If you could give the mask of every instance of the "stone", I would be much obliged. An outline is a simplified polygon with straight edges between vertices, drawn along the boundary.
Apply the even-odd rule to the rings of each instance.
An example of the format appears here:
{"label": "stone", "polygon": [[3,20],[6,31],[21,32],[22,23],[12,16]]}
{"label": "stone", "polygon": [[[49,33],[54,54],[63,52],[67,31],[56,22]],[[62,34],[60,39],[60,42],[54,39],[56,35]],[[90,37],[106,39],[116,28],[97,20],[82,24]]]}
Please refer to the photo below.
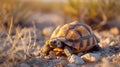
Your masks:
{"label": "stone", "polygon": [[109,45],[111,46],[118,47],[119,49],[120,46],[120,44],[119,46],[120,42],[116,41],[112,41]]}
{"label": "stone", "polygon": [[25,63],[21,63],[20,66],[21,67],[29,67],[31,66]]}
{"label": "stone", "polygon": [[113,46],[115,45],[115,42],[113,41],[108,45]]}
{"label": "stone", "polygon": [[67,64],[67,67],[81,67],[79,65],[73,64],[69,63],[71,64]]}
{"label": "stone", "polygon": [[101,58],[101,54],[99,53],[88,53],[80,57],[85,61],[88,62],[96,62]]}
{"label": "stone", "polygon": [[85,63],[83,59],[82,59],[76,55],[72,55],[72,56],[68,58],[68,59],[70,63],[81,64]]}
{"label": "stone", "polygon": [[116,27],[114,27],[110,29],[110,32],[115,35],[118,35],[119,33],[119,29]]}
{"label": "stone", "polygon": [[[108,37],[104,39],[99,43],[100,47],[104,48],[108,47],[111,42],[113,42],[113,37]],[[103,44],[104,44],[104,45],[103,46]]]}
{"label": "stone", "polygon": [[63,56],[57,56],[57,59],[66,61],[67,62],[68,62],[67,57]]}
{"label": "stone", "polygon": [[81,52],[77,54],[79,57],[83,55],[84,53]]}
{"label": "stone", "polygon": [[54,67],[66,67],[65,64],[66,63],[60,62],[56,64],[55,63]]}
{"label": "stone", "polygon": [[101,66],[104,67],[117,67],[111,63],[108,59],[109,58],[102,58],[102,62]]}
{"label": "stone", "polygon": [[107,38],[103,41],[103,42],[107,44],[110,44],[112,42],[113,38],[111,37]]}
{"label": "stone", "polygon": [[34,64],[32,67],[39,67],[39,66]]}
{"label": "stone", "polygon": [[57,56],[53,55],[49,55],[44,57],[46,60],[57,59]]}
{"label": "stone", "polygon": [[50,36],[51,35],[53,31],[53,27],[47,27],[42,30],[42,34],[46,36]]}
{"label": "stone", "polygon": [[30,53],[34,56],[40,56],[40,51],[36,51],[38,50],[34,51],[33,53]]}

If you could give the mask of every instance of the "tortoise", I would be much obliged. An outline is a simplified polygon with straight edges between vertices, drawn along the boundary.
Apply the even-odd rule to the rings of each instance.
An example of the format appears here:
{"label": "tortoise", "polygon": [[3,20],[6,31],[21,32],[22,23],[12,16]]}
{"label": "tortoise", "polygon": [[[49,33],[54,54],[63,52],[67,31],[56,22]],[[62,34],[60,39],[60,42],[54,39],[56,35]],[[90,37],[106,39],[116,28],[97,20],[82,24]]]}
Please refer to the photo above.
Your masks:
{"label": "tortoise", "polygon": [[48,53],[52,50],[57,52],[59,53],[57,54],[62,53],[69,57],[70,56],[73,54],[82,52],[87,51],[88,51],[94,48],[94,49],[98,49],[96,48],[99,47],[98,42],[99,44],[99,39],[96,37],[91,28],[91,27],[84,23],[80,23],[80,22],[75,21],[70,23],[69,23],[62,26],[63,25],[59,25],[53,32],[51,36],[48,40],[46,40],[45,44],[41,49],[41,53],[47,55],[48,55]]}

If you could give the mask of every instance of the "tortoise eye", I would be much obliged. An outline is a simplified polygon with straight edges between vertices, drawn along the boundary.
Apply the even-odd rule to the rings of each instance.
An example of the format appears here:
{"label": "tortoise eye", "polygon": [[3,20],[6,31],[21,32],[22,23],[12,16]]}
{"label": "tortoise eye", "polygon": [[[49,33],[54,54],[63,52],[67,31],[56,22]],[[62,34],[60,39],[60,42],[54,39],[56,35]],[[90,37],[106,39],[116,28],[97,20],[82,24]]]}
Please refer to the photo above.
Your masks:
{"label": "tortoise eye", "polygon": [[57,43],[54,39],[53,43],[56,44]]}
{"label": "tortoise eye", "polygon": [[52,40],[54,41],[50,41],[50,44],[55,45],[57,43],[56,40]]}

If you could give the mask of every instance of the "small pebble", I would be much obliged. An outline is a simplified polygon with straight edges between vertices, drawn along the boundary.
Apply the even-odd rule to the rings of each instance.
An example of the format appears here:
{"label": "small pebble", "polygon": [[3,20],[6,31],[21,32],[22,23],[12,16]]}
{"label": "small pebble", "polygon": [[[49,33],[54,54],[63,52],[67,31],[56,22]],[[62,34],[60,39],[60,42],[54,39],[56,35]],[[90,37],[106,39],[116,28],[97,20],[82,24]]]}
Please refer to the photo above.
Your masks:
{"label": "small pebble", "polygon": [[50,36],[51,35],[53,31],[53,27],[47,27],[43,29],[42,34],[46,36]]}
{"label": "small pebble", "polygon": [[80,52],[79,54],[78,52],[78,55],[79,57],[83,55],[85,53]]}
{"label": "small pebble", "polygon": [[112,42],[113,38],[111,37],[107,38],[103,41],[103,42],[107,44],[110,44]]}
{"label": "small pebble", "polygon": [[69,61],[67,59],[67,57],[63,56],[57,56],[57,59],[67,61],[65,62]]}
{"label": "small pebble", "polygon": [[108,45],[113,46],[115,45],[115,44],[114,40],[113,42],[112,42]]}
{"label": "small pebble", "polygon": [[117,55],[120,56],[120,53]]}
{"label": "small pebble", "polygon": [[70,63],[81,64],[85,63],[83,59],[82,59],[76,55],[72,55],[69,59],[69,61]]}
{"label": "small pebble", "polygon": [[[104,48],[108,47],[111,42],[113,42],[113,37],[109,37],[103,40],[99,43],[100,47]],[[103,44],[104,44],[104,45],[103,46]]]}
{"label": "small pebble", "polygon": [[102,58],[102,65],[101,63],[102,67],[116,67],[112,65],[108,59],[104,58]]}
{"label": "small pebble", "polygon": [[64,62],[60,62],[56,64],[55,63],[54,67],[65,67],[65,63]]}
{"label": "small pebble", "polygon": [[53,55],[50,55],[43,57],[47,60],[53,59],[57,59],[57,56]]}
{"label": "small pebble", "polygon": [[110,32],[115,35],[118,35],[119,33],[119,29],[116,27],[114,27],[110,29]]}
{"label": "small pebble", "polygon": [[101,58],[101,54],[99,53],[88,53],[80,57],[83,59],[87,62],[96,62]]}
{"label": "small pebble", "polygon": [[67,64],[67,67],[81,67],[79,65],[73,64]]}
{"label": "small pebble", "polygon": [[39,66],[34,64],[32,67],[39,67]]}
{"label": "small pebble", "polygon": [[21,63],[20,66],[21,67],[29,67],[31,66],[25,63]]}
{"label": "small pebble", "polygon": [[34,56],[39,56],[40,55],[40,51],[36,51],[31,54]]}

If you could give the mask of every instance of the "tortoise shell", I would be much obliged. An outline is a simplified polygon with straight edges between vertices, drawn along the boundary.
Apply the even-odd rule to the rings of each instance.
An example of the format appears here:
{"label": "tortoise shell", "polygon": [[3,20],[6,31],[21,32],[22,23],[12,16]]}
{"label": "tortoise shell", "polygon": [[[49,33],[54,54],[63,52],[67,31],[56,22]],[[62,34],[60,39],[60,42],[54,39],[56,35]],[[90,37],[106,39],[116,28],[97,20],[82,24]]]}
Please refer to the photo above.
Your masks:
{"label": "tortoise shell", "polygon": [[98,40],[94,34],[90,26],[87,25],[83,23],[80,23],[76,21],[74,22],[72,22],[68,24],[66,24],[62,26],[58,26],[53,32],[50,38],[51,39],[55,39],[56,38],[63,42],[64,43],[68,46],[74,48],[76,52],[77,49],[77,52],[85,51],[90,49],[94,46],[98,44],[99,41]]}

